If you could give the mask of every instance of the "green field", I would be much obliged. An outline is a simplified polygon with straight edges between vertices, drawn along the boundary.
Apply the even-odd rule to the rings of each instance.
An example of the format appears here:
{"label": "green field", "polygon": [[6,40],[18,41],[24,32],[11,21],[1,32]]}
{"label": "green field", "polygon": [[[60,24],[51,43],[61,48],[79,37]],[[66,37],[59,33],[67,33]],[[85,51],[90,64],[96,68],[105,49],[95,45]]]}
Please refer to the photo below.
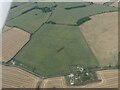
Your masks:
{"label": "green field", "polygon": [[[29,42],[27,44],[14,58],[19,66],[27,69],[42,76],[49,77],[64,75],[68,74],[70,71],[71,66],[76,65],[81,65],[85,67],[95,67],[99,65],[98,61],[93,53],[89,47],[87,43],[78,26],[74,25],[76,24],[78,20],[82,20],[82,18],[87,17],[101,13],[112,11],[117,11],[117,8],[109,6],[98,5],[87,3],[37,3],[36,5],[41,8],[48,7],[47,9],[51,9],[54,5],[58,5],[55,7],[49,12],[42,12],[42,10],[36,9],[31,10],[24,14],[20,14],[25,11],[23,11],[22,7],[24,6],[20,5],[19,6],[14,8],[14,12],[10,10],[10,12],[13,12],[8,15],[8,20],[5,25],[11,26],[15,26],[24,30],[30,33],[31,33],[31,38]],[[35,3],[28,3],[24,4],[28,8],[30,8],[34,7]],[[54,24],[49,24],[45,22],[52,21],[56,23]],[[67,11],[65,8],[72,8],[70,7],[75,7]],[[16,17],[15,19],[9,20],[12,17]],[[15,10],[16,10],[18,11],[16,13]],[[17,17],[15,16],[20,15]]]}
{"label": "green field", "polygon": [[[40,29],[37,33],[32,36],[31,40],[28,44],[15,58],[15,59],[24,64],[26,64],[33,68],[35,67],[39,74],[41,74],[45,76],[52,76],[61,75],[69,72],[69,69],[71,65],[76,65],[78,64],[89,67],[90,66],[97,66],[98,64],[97,60],[96,59],[87,45],[78,27],[70,26],[52,25],[46,25]],[[62,48],[64,48],[60,51],[58,50]]]}
{"label": "green field", "polygon": [[[48,18],[50,13],[42,13],[41,11],[37,10],[33,10],[29,12],[14,19],[7,22],[6,24],[9,26],[15,26],[24,30],[30,33],[32,33],[38,29],[47,19]],[[38,15],[35,15],[36,14]]]}
{"label": "green field", "polygon": [[78,8],[69,10],[65,10],[63,6],[61,6],[57,7],[55,11],[54,11],[52,16],[50,20],[58,23],[70,24],[74,24],[80,19],[88,16],[95,15],[101,13],[112,11],[114,11],[118,9],[113,7],[100,5],[91,4],[93,5],[89,5],[87,6],[82,8]]}
{"label": "green field", "polygon": [[17,7],[10,10],[8,16],[7,21],[9,21],[9,20],[18,16],[22,14],[21,13],[29,9],[34,7],[36,5],[32,3],[24,3],[20,4],[20,2],[18,3],[13,4],[15,3],[13,3],[11,7],[17,6]]}

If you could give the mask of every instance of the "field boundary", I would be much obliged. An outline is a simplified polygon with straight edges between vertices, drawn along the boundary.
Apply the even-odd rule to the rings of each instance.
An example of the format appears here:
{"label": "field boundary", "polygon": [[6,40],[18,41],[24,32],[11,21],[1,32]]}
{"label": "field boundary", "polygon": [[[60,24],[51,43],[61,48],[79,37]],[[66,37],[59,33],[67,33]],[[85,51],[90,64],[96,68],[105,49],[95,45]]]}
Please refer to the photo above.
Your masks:
{"label": "field boundary", "polygon": [[[40,27],[41,29],[43,25],[44,27],[45,22],[47,22],[50,18],[52,15],[53,11],[52,11],[47,20],[43,23],[42,22],[42,26],[41,24],[40,26],[37,30],[32,33],[29,32],[23,29],[18,27],[19,26],[13,26],[13,29],[15,27],[19,29],[21,29],[26,32],[30,34],[30,37],[28,42],[16,53],[12,59],[7,61],[6,63],[8,63],[12,60],[14,60],[16,56],[27,44],[31,41],[32,35],[34,35],[39,29],[40,31]],[[7,26],[8,26],[8,25],[7,24]]]}
{"label": "field boundary", "polygon": [[[14,55],[14,57],[10,60],[8,62],[6,62],[6,64],[10,64],[10,63],[13,60],[17,61],[15,57],[18,55],[19,52],[24,49],[24,47],[26,47],[26,45],[28,45],[29,42],[31,41],[32,37],[35,33],[37,33],[38,31],[41,31],[42,32],[43,30],[41,31],[41,28],[49,21],[54,11],[53,9],[50,13],[49,17],[47,19],[45,22],[42,23],[42,25],[39,26],[40,27],[33,32],[33,33],[30,33],[30,38],[29,41]],[[83,40],[87,46],[92,54],[95,58],[97,60],[96,62],[99,64],[97,61],[98,61],[96,56],[94,54],[89,45],[88,45],[88,42],[86,40],[82,32],[81,32],[81,30],[78,31],[80,32],[82,38],[83,37],[84,40]],[[38,75],[38,73],[37,72],[33,72],[30,67],[30,69],[29,68],[26,68],[19,65],[15,65],[15,67],[18,67],[26,71],[31,73],[37,75],[37,76],[41,76],[40,74]],[[97,14],[90,15],[87,17],[94,16],[100,14],[108,13],[108,12],[116,12],[117,10],[113,10],[113,11],[107,11],[107,12],[97,13]],[[26,30],[23,29],[21,29],[27,32]],[[61,24],[61,23],[57,23],[57,24]],[[13,26],[19,28],[19,27],[15,26]],[[75,27],[78,27],[78,26],[75,26]],[[62,25],[64,25],[63,23]],[[69,57],[70,55],[68,55]],[[71,58],[72,60],[73,58]],[[55,7],[56,10],[56,7]],[[84,24],[85,22],[83,23]],[[72,43],[72,42],[69,42]],[[66,52],[68,52],[66,51]],[[11,66],[13,66],[11,65]],[[87,22],[87,21],[86,22]],[[69,53],[68,53],[69,54]],[[68,66],[69,67],[69,66]],[[33,68],[33,67],[32,68]]]}
{"label": "field boundary", "polygon": [[[19,51],[13,58],[6,63],[12,62],[10,61],[12,60],[16,60],[15,57],[26,45],[30,42],[32,35],[30,35],[30,39],[29,40],[21,49],[20,51],[19,49]],[[95,55],[93,53],[86,40],[84,36],[83,37],[83,33],[79,30],[79,31],[84,39],[85,42],[89,48],[92,53],[95,57],[97,59]],[[36,74],[38,74],[33,72],[31,70],[27,70],[27,68],[22,67],[22,69],[24,69],[29,72]],[[40,28],[45,25],[43,24]],[[21,68],[21,66],[17,66],[20,68]],[[40,30],[39,28],[38,30]],[[103,13],[102,12],[102,14],[103,14]],[[48,18],[48,20],[49,20],[49,19]],[[37,31],[36,30],[36,32],[37,32]],[[41,76],[42,75],[40,75],[40,76]],[[38,76],[39,76],[39,75],[38,75]]]}

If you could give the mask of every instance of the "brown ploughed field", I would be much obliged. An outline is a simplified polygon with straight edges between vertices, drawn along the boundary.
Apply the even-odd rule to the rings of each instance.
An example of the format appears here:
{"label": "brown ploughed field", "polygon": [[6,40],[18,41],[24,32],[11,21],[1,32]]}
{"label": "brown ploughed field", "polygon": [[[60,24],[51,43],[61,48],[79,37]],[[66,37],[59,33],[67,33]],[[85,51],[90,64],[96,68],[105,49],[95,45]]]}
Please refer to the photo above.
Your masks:
{"label": "brown ploughed field", "polygon": [[16,28],[12,28],[12,29],[6,31],[2,33],[2,60],[5,62],[9,61],[12,57],[14,57],[15,54],[29,41],[30,35],[30,34],[20,29]]}
{"label": "brown ploughed field", "polygon": [[65,80],[65,78],[63,77],[58,77],[45,79],[40,86],[42,88],[118,88],[118,70],[104,70],[102,71],[98,71],[97,73],[100,80],[101,78],[101,81],[99,82],[89,84],[82,86],[67,86]]}
{"label": "brown ploughed field", "polygon": [[96,15],[97,16],[92,16],[90,21],[87,22],[80,26],[80,30],[81,30],[85,38],[93,52],[97,58],[101,66],[112,65],[117,65],[118,61],[118,55],[117,57],[118,49],[118,13],[116,12],[111,12],[113,13],[108,13]]}
{"label": "brown ploughed field", "polygon": [[39,80],[39,78],[35,76],[20,69],[13,67],[2,66],[2,87],[5,88],[35,88],[36,87]]}

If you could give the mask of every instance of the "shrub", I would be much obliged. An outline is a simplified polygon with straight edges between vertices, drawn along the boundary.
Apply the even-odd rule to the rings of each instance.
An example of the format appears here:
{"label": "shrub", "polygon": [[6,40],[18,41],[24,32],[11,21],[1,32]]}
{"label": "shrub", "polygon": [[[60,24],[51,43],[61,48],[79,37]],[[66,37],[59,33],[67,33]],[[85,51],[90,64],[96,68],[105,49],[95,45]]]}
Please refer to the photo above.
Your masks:
{"label": "shrub", "polygon": [[86,7],[86,5],[82,5],[80,6],[68,7],[64,9],[68,10],[78,8]]}
{"label": "shrub", "polygon": [[89,17],[85,17],[83,18],[78,20],[76,24],[79,26],[80,25],[87,21],[91,20],[91,18]]}

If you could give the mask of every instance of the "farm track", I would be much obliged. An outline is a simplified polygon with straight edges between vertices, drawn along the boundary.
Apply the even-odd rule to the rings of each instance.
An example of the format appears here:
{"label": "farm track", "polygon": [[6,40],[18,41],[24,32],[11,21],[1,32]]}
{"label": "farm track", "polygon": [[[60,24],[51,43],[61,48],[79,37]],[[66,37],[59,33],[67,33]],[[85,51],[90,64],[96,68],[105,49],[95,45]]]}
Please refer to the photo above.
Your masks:
{"label": "farm track", "polygon": [[66,87],[66,83],[65,82],[64,77],[53,77],[55,78],[50,78],[43,80],[42,84],[40,84],[40,88],[54,88],[52,87],[61,88],[65,88]]}
{"label": "farm track", "polygon": [[101,82],[93,83],[82,86],[67,86],[65,80],[65,78],[63,77],[58,77],[45,79],[40,86],[42,87],[40,88],[54,88],[52,87],[61,88],[118,88],[118,70],[105,70],[101,71],[98,71],[97,73],[99,77],[99,79],[103,80]]}
{"label": "farm track", "polygon": [[[56,80],[53,80],[51,79],[46,81],[46,85],[44,84],[43,87],[49,87],[52,88],[52,86],[54,86],[55,83],[55,86],[59,87],[64,88],[65,86],[63,84],[65,84],[65,80],[63,80],[63,77],[60,78],[60,79],[56,78]],[[9,80],[10,82],[6,83],[3,84],[4,86],[9,87],[12,86],[12,87],[19,87],[14,85],[15,83],[13,83],[13,85],[7,85],[11,83],[10,79],[8,78],[8,75],[7,78],[2,81],[4,81],[7,82],[7,80]],[[37,33],[38,30],[40,30],[44,26],[45,23],[42,24],[35,32],[30,35],[30,39],[31,39],[31,36],[34,35],[35,33]],[[53,12],[51,12],[50,16],[48,18],[45,22],[49,21],[50,17],[51,17]],[[25,45],[27,45],[28,42],[29,42],[30,40],[27,42],[23,47],[25,47]],[[23,84],[21,82],[18,82],[16,81],[16,83],[20,83],[20,84]],[[17,75],[16,74],[13,74],[14,76],[17,77]],[[65,25],[65,24],[61,24],[59,23],[59,25]],[[16,80],[18,80],[19,81],[20,78],[18,78]],[[29,83],[29,82],[27,82],[27,79],[25,83]],[[52,82],[56,82],[53,84]],[[110,85],[106,85],[106,86],[110,86]],[[21,51],[22,48],[19,51]],[[5,74],[8,74],[8,73],[5,73]],[[26,79],[26,78],[23,78],[23,79]],[[12,82],[15,82],[14,80]],[[6,48],[7,51],[8,49]],[[17,55],[19,52],[14,57]],[[114,76],[114,74],[112,74]],[[10,75],[12,77],[12,75]],[[27,75],[25,75],[26,77]],[[56,83],[58,81],[58,83]],[[6,79],[8,79],[6,80]],[[67,24],[66,24],[67,25]],[[42,32],[42,31],[41,31]],[[81,32],[80,32],[81,33]],[[20,74],[20,73],[19,73]],[[23,81],[24,82],[24,81]],[[116,82],[115,82],[116,83]],[[48,85],[47,85],[48,84]],[[45,85],[45,86],[44,86]],[[116,86],[116,85],[115,85]],[[61,86],[62,86],[62,87]]]}
{"label": "farm track", "polygon": [[[28,41],[28,43],[27,43],[24,45],[24,48],[29,43],[29,41],[31,41],[31,39],[34,34],[37,33],[38,31],[41,30],[41,29],[44,26],[47,21],[49,21],[50,18],[51,18],[53,12],[51,12],[51,14],[49,15],[48,19],[37,30],[31,34],[31,36],[30,36],[30,40]],[[14,56],[15,59],[15,56],[17,56],[19,52]],[[40,31],[41,33],[44,30]],[[18,50],[21,51],[23,49],[21,48],[21,50]],[[81,33],[81,32],[80,32]],[[83,35],[82,35],[83,36]],[[83,37],[84,38],[84,37]],[[88,45],[87,46],[88,46]],[[89,48],[90,49],[90,48]],[[68,56],[69,56],[69,55]]]}
{"label": "farm track", "polygon": [[[25,71],[24,73],[22,73],[26,76],[24,76],[20,76],[20,73],[21,75],[20,70],[17,70],[17,74],[10,73],[9,71],[10,71],[14,72],[16,68],[13,68],[9,67],[8,69],[12,68],[10,69],[12,70],[6,71],[7,69],[6,70],[2,69],[3,71],[4,76],[2,80],[3,82],[3,89],[5,86],[5,88],[9,87],[10,88],[14,88],[23,87],[25,86],[19,86],[23,84],[24,81],[25,85],[26,83],[25,88],[27,84],[28,83],[32,82],[29,80],[31,78],[33,79],[33,77],[30,77],[27,76],[27,74],[25,75]],[[4,58],[4,56],[3,57],[5,61],[6,59],[7,58],[7,61],[10,60],[10,59],[15,57],[22,49],[26,44],[27,46],[27,44],[30,40],[31,39],[31,35],[28,34],[28,35],[30,39],[26,41],[28,42],[22,46],[22,48],[18,51],[19,50],[15,51],[18,52],[15,54],[14,57],[13,56],[13,55],[8,55],[8,56],[9,57]],[[17,29],[17,27],[15,28],[16,27],[12,28],[8,28],[6,27],[5,29],[7,28],[7,29],[11,29],[8,31],[9,30],[4,30],[6,31],[3,33],[8,33],[11,35],[13,36],[6,35],[8,36],[6,36],[7,38],[8,41],[11,41],[9,40],[8,39],[10,39],[16,36],[16,35],[11,34],[9,32],[12,32],[13,29]],[[16,42],[18,43],[16,43],[17,47],[14,46],[14,48],[19,48],[19,45],[17,44],[23,43],[19,41],[21,40],[20,39],[18,40],[19,42],[15,41],[14,39],[12,42],[7,42],[6,40],[3,40],[3,44],[5,43],[6,44],[2,46],[6,47],[4,46],[6,45],[10,45],[10,43],[14,43]],[[7,47],[4,49],[3,47],[3,51],[4,51],[3,56],[4,54],[4,52],[6,56],[7,54],[6,53],[9,53],[10,54],[9,50],[10,51],[13,51],[12,48],[13,50],[13,45],[9,46],[11,47]],[[32,35],[35,34],[39,29],[40,31],[40,28],[45,24],[43,23]],[[51,16],[52,15],[52,11],[51,13],[47,20],[45,21],[47,22]],[[32,88],[36,86],[31,85],[33,86],[29,85],[28,87],[30,88],[31,86]],[[42,83],[41,82],[38,78],[37,81],[38,83]],[[21,39],[22,39],[23,37],[25,42],[25,37],[22,36]],[[28,80],[27,82],[26,77],[28,77],[29,79]],[[15,53],[13,52],[13,53],[11,52],[11,54]],[[14,33],[16,32],[13,33],[15,34],[18,32]],[[21,80],[22,77],[23,81]],[[4,36],[3,39],[5,39]],[[14,78],[16,79],[11,79]],[[20,33],[19,35],[21,35]],[[19,75],[19,78],[18,76]]]}

